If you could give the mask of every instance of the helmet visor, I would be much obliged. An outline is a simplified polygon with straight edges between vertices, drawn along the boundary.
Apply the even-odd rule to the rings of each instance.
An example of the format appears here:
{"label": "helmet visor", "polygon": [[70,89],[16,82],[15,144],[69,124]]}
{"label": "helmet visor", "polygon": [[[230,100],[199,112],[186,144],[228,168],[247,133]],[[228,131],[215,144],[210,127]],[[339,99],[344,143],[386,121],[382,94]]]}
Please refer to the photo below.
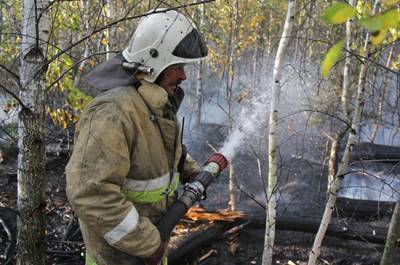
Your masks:
{"label": "helmet visor", "polygon": [[177,57],[183,58],[187,59],[200,58],[207,56],[208,52],[207,47],[201,35],[198,31],[198,30],[194,28],[189,34],[185,36],[185,37],[175,48],[172,54]]}

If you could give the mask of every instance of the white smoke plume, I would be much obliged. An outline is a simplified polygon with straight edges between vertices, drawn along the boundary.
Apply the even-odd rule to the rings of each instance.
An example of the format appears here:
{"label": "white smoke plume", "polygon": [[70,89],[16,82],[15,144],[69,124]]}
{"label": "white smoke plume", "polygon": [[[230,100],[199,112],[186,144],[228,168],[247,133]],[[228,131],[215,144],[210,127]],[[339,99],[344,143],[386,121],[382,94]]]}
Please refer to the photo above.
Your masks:
{"label": "white smoke plume", "polygon": [[219,152],[225,155],[230,161],[244,145],[244,143],[252,138],[256,135],[261,135],[257,132],[265,129],[265,125],[268,120],[268,116],[270,104],[270,94],[266,91],[262,92],[262,90],[258,95],[254,95],[246,105],[242,107],[241,111],[240,111],[235,120],[235,125],[232,131],[223,145]]}

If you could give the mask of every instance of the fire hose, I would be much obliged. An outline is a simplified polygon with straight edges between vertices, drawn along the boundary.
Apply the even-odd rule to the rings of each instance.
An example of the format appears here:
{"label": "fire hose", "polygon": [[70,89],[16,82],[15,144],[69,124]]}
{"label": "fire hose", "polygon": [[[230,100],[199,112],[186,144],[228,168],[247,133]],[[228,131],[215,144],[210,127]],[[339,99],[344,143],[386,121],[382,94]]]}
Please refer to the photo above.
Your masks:
{"label": "fire hose", "polygon": [[[177,224],[184,216],[191,206],[206,197],[206,190],[211,183],[226,167],[228,163],[226,158],[220,153],[214,153],[209,158],[201,170],[192,182],[188,183],[184,186],[184,191],[175,204],[170,207],[167,212],[156,225],[160,234],[161,242],[166,242],[170,236],[171,232]],[[138,259],[135,259],[134,265],[152,264]],[[161,246],[162,249],[165,246]]]}
{"label": "fire hose", "polygon": [[227,160],[222,154],[218,153],[214,153],[207,161],[205,165],[196,177],[194,181],[186,184],[182,195],[175,204],[171,206],[167,213],[161,218],[157,225],[161,237],[161,241],[164,241],[168,239],[173,229],[193,204],[205,198],[206,194],[206,189],[210,184],[219,174],[222,170],[226,168],[227,164]]}

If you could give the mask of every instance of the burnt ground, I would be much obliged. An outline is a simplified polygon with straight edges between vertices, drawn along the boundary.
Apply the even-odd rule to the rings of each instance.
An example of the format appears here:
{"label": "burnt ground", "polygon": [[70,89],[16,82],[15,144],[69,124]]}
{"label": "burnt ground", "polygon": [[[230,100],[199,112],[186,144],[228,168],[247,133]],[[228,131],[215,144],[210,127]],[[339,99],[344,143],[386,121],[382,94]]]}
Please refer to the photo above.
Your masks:
{"label": "burnt ground", "polygon": [[[52,154],[48,156],[47,166],[46,205],[48,246],[47,255],[47,264],[84,264],[84,246],[76,219],[65,195],[65,176],[64,169],[67,159],[67,155]],[[261,264],[262,250],[264,238],[264,232],[263,228],[246,225],[242,230],[229,236],[220,235],[198,247],[190,255],[191,260],[181,261],[175,264],[205,264],[209,265],[226,264]],[[4,160],[0,165],[0,217],[4,222],[5,226],[0,226],[0,256],[7,252],[6,260],[2,255],[0,264],[14,264],[14,247],[16,235],[16,200],[17,188],[16,165],[16,150],[3,154]],[[379,264],[383,246],[366,243],[327,237],[324,241],[321,257],[320,264],[356,265],[368,265]],[[304,182],[299,184],[289,177],[285,179],[280,198],[282,203],[278,208],[278,213],[309,215],[319,216],[323,208],[323,196],[319,193],[314,196],[303,196],[316,187]],[[274,264],[306,264],[308,254],[313,241],[313,235],[308,233],[285,231],[277,231],[274,252]],[[239,199],[238,207],[250,215],[264,210],[253,199],[259,200],[262,205],[262,196],[256,193],[256,188],[260,184],[254,183],[247,188],[244,181],[245,176],[239,170],[238,179],[238,187],[242,188],[244,192],[236,191]],[[212,187],[209,192],[209,197],[205,204],[208,209],[216,210],[227,207],[227,177],[223,175]],[[192,234],[211,224],[203,222],[183,221],[176,230],[171,244],[172,248]],[[301,168],[305,168],[311,172],[315,170],[306,162],[297,161],[292,168],[287,170],[288,175],[293,176],[292,171]],[[8,239],[8,235],[4,227],[10,230],[12,237],[11,244]],[[321,181],[317,176],[312,180],[319,185]],[[387,225],[388,219],[380,223]],[[296,187],[302,191],[296,194]],[[363,222],[358,222],[358,226],[363,226]]]}

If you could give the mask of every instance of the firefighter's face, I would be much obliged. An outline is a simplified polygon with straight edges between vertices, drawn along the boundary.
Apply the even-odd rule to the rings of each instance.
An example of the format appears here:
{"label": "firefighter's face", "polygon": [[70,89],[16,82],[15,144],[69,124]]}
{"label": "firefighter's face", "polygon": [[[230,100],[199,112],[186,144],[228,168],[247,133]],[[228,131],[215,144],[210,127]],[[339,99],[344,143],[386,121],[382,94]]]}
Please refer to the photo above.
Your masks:
{"label": "firefighter's face", "polygon": [[168,67],[164,70],[160,79],[158,82],[158,85],[164,88],[166,92],[167,92],[169,96],[173,96],[176,90],[178,85],[183,81],[186,80],[186,76],[184,66],[183,64],[176,64],[178,65],[173,65]]}

